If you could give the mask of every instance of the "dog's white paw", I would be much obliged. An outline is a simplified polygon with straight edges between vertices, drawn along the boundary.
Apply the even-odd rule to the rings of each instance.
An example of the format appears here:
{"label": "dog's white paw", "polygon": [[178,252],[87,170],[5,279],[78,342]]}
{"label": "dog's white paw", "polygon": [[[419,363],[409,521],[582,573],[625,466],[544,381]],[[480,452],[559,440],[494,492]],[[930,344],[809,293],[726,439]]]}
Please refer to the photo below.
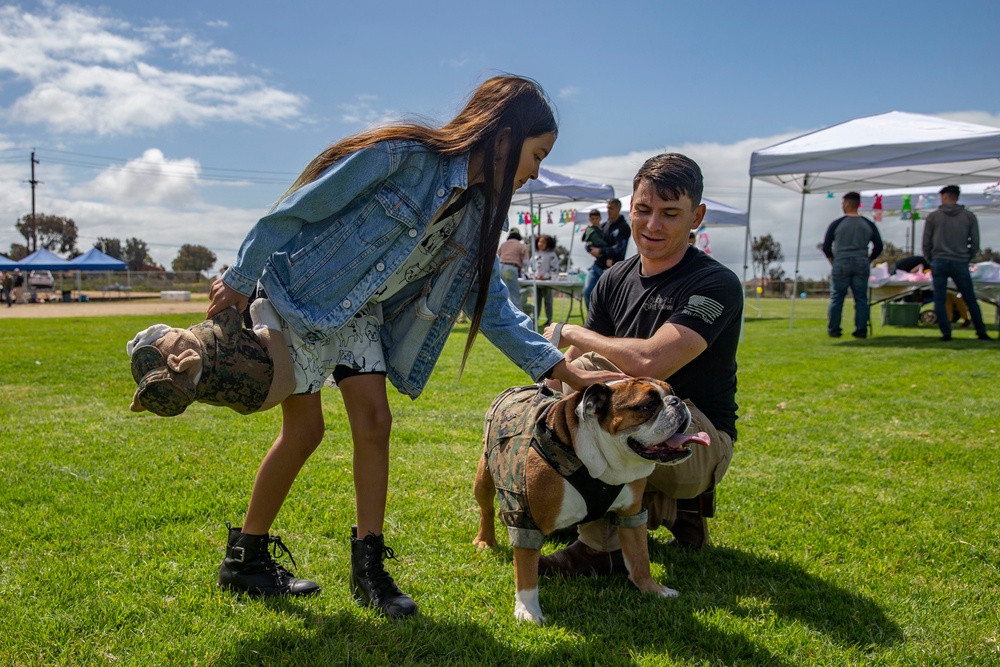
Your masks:
{"label": "dog's white paw", "polygon": [[661,586],[658,592],[658,596],[662,598],[675,598],[679,596],[679,591],[670,588],[665,586]]}
{"label": "dog's white paw", "polygon": [[538,590],[536,588],[526,591],[518,591],[515,600],[515,607],[514,614],[516,619],[520,621],[528,621],[532,622],[536,625],[542,625],[546,620],[541,610],[538,600]]}

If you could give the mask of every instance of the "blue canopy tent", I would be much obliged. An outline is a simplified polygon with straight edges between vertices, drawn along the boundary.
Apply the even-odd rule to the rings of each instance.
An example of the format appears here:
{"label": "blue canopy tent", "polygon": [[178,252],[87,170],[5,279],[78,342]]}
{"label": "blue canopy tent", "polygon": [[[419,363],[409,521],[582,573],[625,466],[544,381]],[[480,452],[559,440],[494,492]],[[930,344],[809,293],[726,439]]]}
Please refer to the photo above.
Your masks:
{"label": "blue canopy tent", "polygon": [[22,259],[17,261],[16,268],[23,270],[69,270],[73,268],[69,261],[61,258],[45,248],[41,248]]}
{"label": "blue canopy tent", "polygon": [[[127,263],[106,254],[94,246],[87,252],[75,258],[69,262],[72,268],[79,271],[126,271],[126,286],[115,285],[114,289],[122,288],[126,290],[131,290],[129,271]],[[77,273],[77,290],[81,289],[80,273]],[[109,281],[108,290],[112,288]]]}
{"label": "blue canopy tent", "polygon": [[96,247],[91,249],[87,252],[71,260],[72,268],[80,270],[119,271],[127,271],[128,266],[126,262],[112,257],[104,253]]}
{"label": "blue canopy tent", "polygon": [[18,267],[17,262],[14,261],[3,255],[0,255],[0,270],[5,270],[10,271]]}

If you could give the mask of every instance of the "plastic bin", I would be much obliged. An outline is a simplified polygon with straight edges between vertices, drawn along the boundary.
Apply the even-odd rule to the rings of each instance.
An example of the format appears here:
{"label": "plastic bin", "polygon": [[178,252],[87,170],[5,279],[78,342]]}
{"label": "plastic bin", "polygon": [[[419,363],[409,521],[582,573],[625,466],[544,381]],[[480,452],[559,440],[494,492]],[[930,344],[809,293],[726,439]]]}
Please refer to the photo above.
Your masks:
{"label": "plastic bin", "polygon": [[882,325],[909,327],[917,327],[919,323],[919,315],[922,304],[918,303],[912,303],[899,302],[895,303],[882,303],[883,313]]}

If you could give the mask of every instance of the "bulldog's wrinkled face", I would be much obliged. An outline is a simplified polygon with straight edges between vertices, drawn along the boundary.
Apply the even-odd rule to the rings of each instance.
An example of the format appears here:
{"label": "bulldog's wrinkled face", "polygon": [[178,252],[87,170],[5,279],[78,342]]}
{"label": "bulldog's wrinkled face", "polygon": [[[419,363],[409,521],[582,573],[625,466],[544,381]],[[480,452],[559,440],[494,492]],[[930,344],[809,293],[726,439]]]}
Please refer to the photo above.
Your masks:
{"label": "bulldog's wrinkled face", "polygon": [[686,432],[691,426],[691,415],[688,408],[666,382],[652,378],[633,378],[590,387],[585,392],[581,405],[583,412],[598,420],[600,428],[612,436],[612,440],[644,459],[656,464],[677,464],[693,455],[689,443],[708,445],[708,439],[705,433],[690,434]]}

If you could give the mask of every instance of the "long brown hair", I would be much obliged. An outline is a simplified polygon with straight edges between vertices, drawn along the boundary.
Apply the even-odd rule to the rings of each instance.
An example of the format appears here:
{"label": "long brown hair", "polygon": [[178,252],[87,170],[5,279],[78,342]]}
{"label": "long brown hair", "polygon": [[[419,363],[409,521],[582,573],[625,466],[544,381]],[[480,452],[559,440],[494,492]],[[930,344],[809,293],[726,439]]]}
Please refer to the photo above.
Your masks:
{"label": "long brown hair", "polygon": [[[283,197],[316,179],[336,161],[356,151],[386,140],[416,140],[435,153],[452,156],[471,154],[481,155],[485,202],[480,238],[476,254],[476,268],[472,278],[478,285],[477,296],[461,366],[463,370],[478,332],[486,302],[495,257],[513,193],[513,187],[522,147],[526,139],[550,133],[557,134],[558,128],[552,105],[540,85],[529,78],[506,75],[489,78],[473,92],[465,106],[451,121],[439,128],[417,122],[409,122],[368,130],[335,143],[314,158]],[[505,132],[509,132],[509,155],[501,156],[496,155],[497,139]],[[496,190],[496,163],[506,156],[500,189]]]}

